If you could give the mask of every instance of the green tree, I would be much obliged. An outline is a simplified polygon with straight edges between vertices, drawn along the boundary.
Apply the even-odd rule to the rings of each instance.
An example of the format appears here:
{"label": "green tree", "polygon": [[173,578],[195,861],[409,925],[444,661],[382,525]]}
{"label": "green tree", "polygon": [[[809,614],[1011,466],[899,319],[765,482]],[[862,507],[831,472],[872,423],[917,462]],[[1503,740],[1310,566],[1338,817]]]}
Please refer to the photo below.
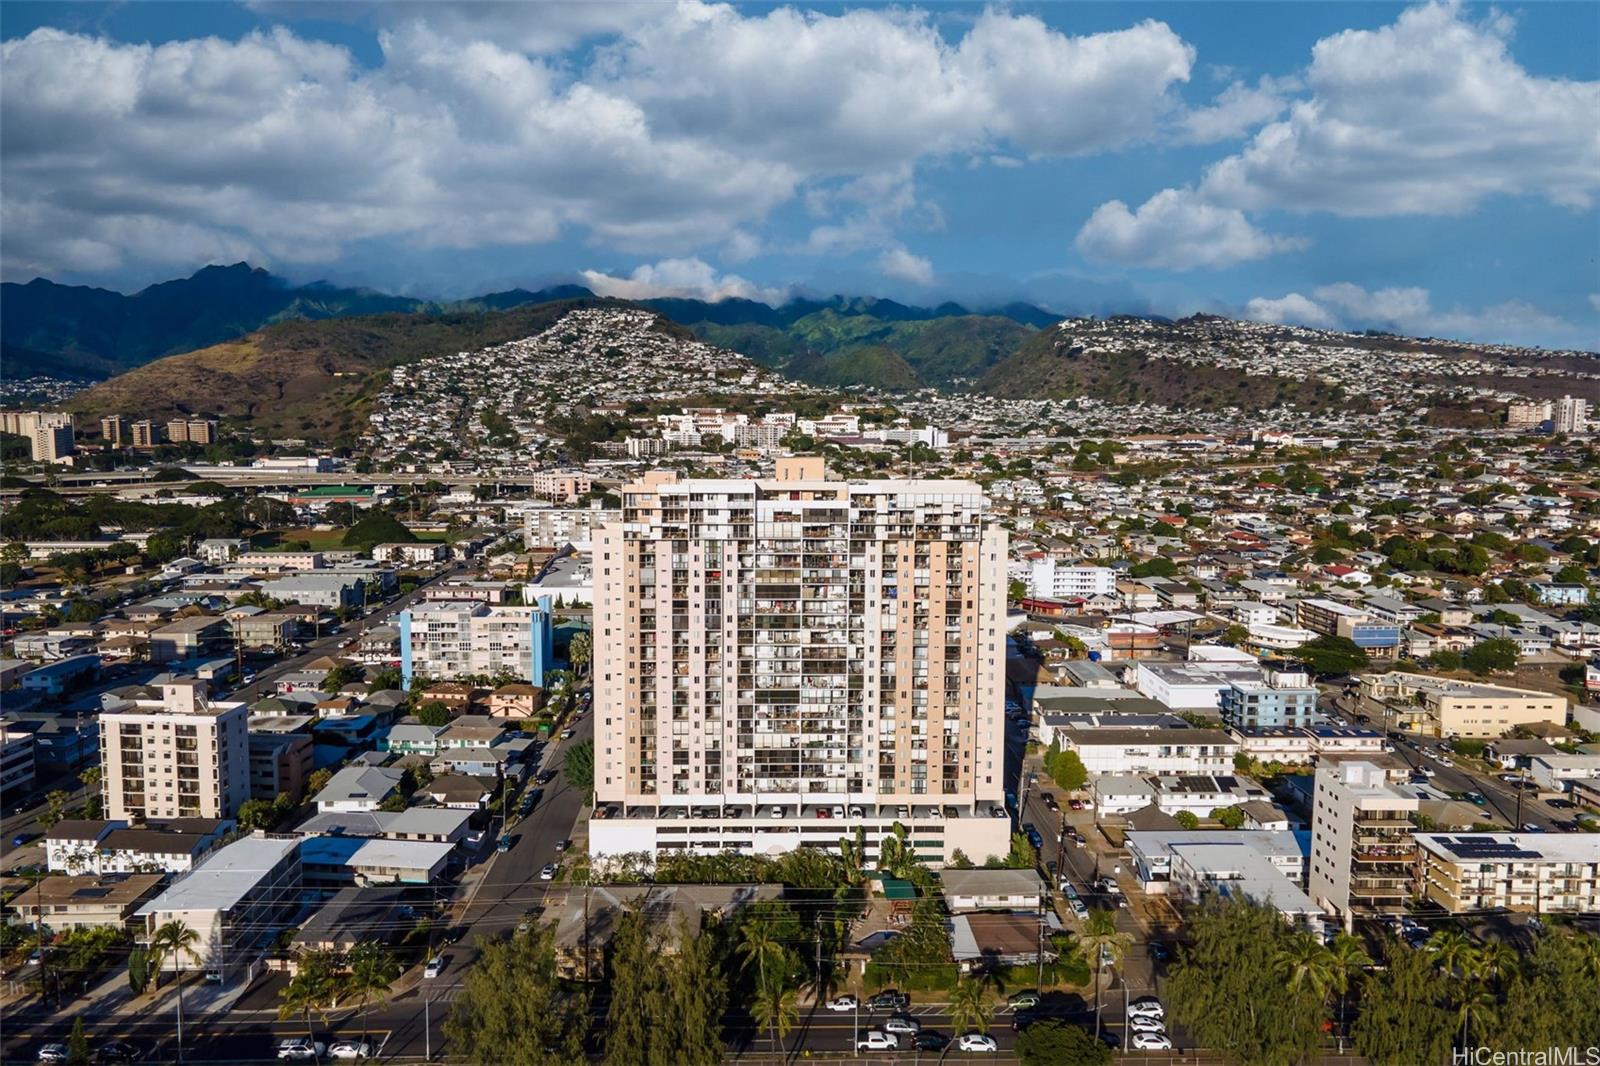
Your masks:
{"label": "green tree", "polygon": [[1234,623],[1228,625],[1221,636],[1221,642],[1235,647],[1248,641],[1250,636],[1248,628],[1242,624]]}
{"label": "green tree", "polygon": [[1356,1050],[1378,1066],[1406,1066],[1448,1061],[1455,1019],[1448,1007],[1448,984],[1426,954],[1392,943],[1386,967],[1366,980],[1360,1010],[1351,1032]]}
{"label": "green tree", "polygon": [[1173,817],[1182,829],[1190,831],[1197,829],[1199,825],[1199,819],[1192,811],[1186,810],[1181,810]]}
{"label": "green tree", "polygon": [[587,674],[592,654],[592,641],[589,632],[578,632],[571,637],[568,649],[568,660],[571,665],[581,676]]}
{"label": "green tree", "polygon": [[727,1003],[727,980],[715,957],[711,936],[693,935],[681,925],[675,933],[677,952],[668,952],[643,915],[629,912],[618,920],[610,947],[606,973],[612,997],[606,1021],[606,1061],[614,1066],[715,1066],[722,1061],[724,1050],[719,1034],[722,1014]]}
{"label": "green tree", "polygon": [[1338,998],[1338,1016],[1336,1022],[1342,1035],[1347,1025],[1346,1008],[1347,998],[1372,961],[1359,938],[1339,931],[1328,946],[1332,982],[1331,988]]}
{"label": "green tree", "polygon": [[1501,981],[1504,1001],[1491,1028],[1477,1028],[1478,1038],[1499,1050],[1565,1046],[1600,1047],[1600,1011],[1596,1010],[1594,991],[1600,984],[1600,937],[1554,929],[1540,936],[1520,968]]}
{"label": "green tree", "polygon": [[1095,996],[1094,1005],[1096,1020],[1095,1037],[1099,1038],[1101,1026],[1101,988],[1105,969],[1109,966],[1114,967],[1122,958],[1133,939],[1131,935],[1117,930],[1115,923],[1115,912],[1108,909],[1096,909],[1091,911],[1078,940],[1095,975]]}
{"label": "green tree", "polygon": [[282,1021],[299,1015],[307,1026],[307,1035],[314,1043],[316,1039],[313,1017],[320,1018],[326,1025],[328,1013],[336,1001],[341,985],[335,960],[330,953],[321,951],[308,951],[300,954],[296,960],[296,972],[280,993],[278,1016]]}
{"label": "green tree", "polygon": [[[1214,1049],[1237,1061],[1265,1066],[1287,1066],[1313,1057],[1325,1012],[1326,968],[1271,905],[1213,898],[1193,913],[1190,925],[1192,940],[1168,980],[1167,991],[1174,1019],[1186,1028],[1194,1045]],[[1299,974],[1298,987],[1287,987],[1288,975]]]}
{"label": "green tree", "polygon": [[766,984],[758,990],[751,1004],[751,1016],[757,1027],[767,1029],[771,1035],[773,1053],[786,1055],[785,1040],[799,1020],[795,989],[782,987],[776,984]]}
{"label": "green tree", "polygon": [[477,1066],[500,1066],[505,1063],[527,1063],[531,1066],[553,1066],[582,1061],[589,1000],[587,991],[569,991],[557,977],[553,927],[539,925],[505,940],[491,939],[480,944],[480,955],[465,979],[443,1031],[454,1056]]}
{"label": "green tree", "polygon": [[245,833],[258,829],[271,829],[277,822],[277,810],[272,802],[257,798],[248,800],[241,804],[237,812],[236,819],[239,829]]}
{"label": "green tree", "polygon": [[1326,947],[1311,933],[1302,931],[1295,934],[1279,948],[1274,958],[1274,966],[1290,992],[1310,991],[1320,1002],[1327,999],[1335,982],[1333,959]]}
{"label": "green tree", "polygon": [[401,966],[392,953],[376,943],[364,942],[351,951],[346,961],[347,970],[343,982],[344,992],[355,996],[358,1001],[358,1009],[362,1017],[363,1039],[368,1035],[368,1009],[371,1003],[387,1001],[392,983],[401,975]]}
{"label": "green tree", "polygon": [[1314,673],[1327,676],[1349,674],[1367,666],[1369,662],[1366,652],[1348,638],[1333,636],[1322,636],[1306,643],[1291,653]]}
{"label": "green tree", "polygon": [[48,829],[60,822],[64,816],[66,803],[70,798],[70,794],[63,790],[53,790],[46,795],[46,810],[38,816],[39,823],[43,828]]}
{"label": "green tree", "polygon": [[416,712],[416,716],[420,724],[434,728],[442,728],[450,724],[451,718],[449,710],[442,702],[431,701],[422,705]]}
{"label": "green tree", "polygon": [[1466,651],[1462,656],[1462,666],[1476,674],[1485,675],[1495,672],[1509,672],[1516,668],[1519,655],[1517,643],[1500,637],[1482,641]]}
{"label": "green tree", "polygon": [[180,1014],[182,1001],[182,975],[185,961],[197,963],[201,960],[196,946],[200,943],[200,934],[180,920],[173,919],[159,926],[151,936],[148,948],[156,983],[159,988],[161,972],[168,961],[172,962],[178,975]]}
{"label": "green tree", "polygon": [[568,784],[583,795],[585,804],[592,802],[594,783],[594,746],[592,740],[587,740],[567,748],[563,763],[563,775]]}
{"label": "green tree", "polygon": [[1082,1027],[1052,1017],[1035,1021],[1020,1032],[1015,1040],[1015,1052],[1024,1066],[1106,1066],[1111,1060],[1111,1050]]}
{"label": "green tree", "polygon": [[1217,822],[1223,827],[1230,830],[1237,830],[1243,827],[1245,820],[1245,815],[1241,808],[1235,804],[1226,807],[1215,809],[1211,812],[1211,818]]}
{"label": "green tree", "polygon": [[312,772],[307,779],[306,795],[314,796],[325,788],[333,776],[333,770],[326,768],[322,768]]}
{"label": "green tree", "polygon": [[952,1025],[958,1034],[969,1032],[987,1032],[993,1015],[993,1009],[984,980],[968,974],[960,979],[950,993],[949,1008]]}
{"label": "green tree", "polygon": [[78,1015],[74,1019],[67,1043],[67,1062],[73,1066],[87,1066],[91,1062],[90,1047],[85,1030],[82,1016]]}
{"label": "green tree", "polygon": [[142,995],[150,983],[151,975],[149,954],[146,948],[136,945],[129,950],[127,962],[127,971],[130,989],[135,997]]}
{"label": "green tree", "polygon": [[1129,575],[1135,578],[1155,577],[1170,578],[1176,576],[1178,570],[1176,564],[1169,558],[1158,556],[1137,564],[1130,568]]}
{"label": "green tree", "polygon": [[1428,655],[1428,662],[1437,669],[1448,672],[1461,669],[1462,663],[1462,657],[1460,652],[1449,648],[1442,648]]}
{"label": "green tree", "polygon": [[1077,752],[1069,749],[1060,752],[1049,769],[1052,777],[1059,787],[1073,791],[1083,790],[1088,784],[1088,774],[1085,766]]}

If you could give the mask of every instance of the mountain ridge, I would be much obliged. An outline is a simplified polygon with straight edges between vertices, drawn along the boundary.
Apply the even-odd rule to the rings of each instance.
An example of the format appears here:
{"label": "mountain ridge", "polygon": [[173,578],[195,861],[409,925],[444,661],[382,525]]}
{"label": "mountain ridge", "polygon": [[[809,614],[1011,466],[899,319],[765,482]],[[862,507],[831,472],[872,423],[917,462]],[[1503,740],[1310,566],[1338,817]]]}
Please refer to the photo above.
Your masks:
{"label": "mountain ridge", "polygon": [[[38,373],[93,379],[104,379],[164,357],[194,351],[242,338],[259,328],[288,320],[320,320],[388,313],[453,313],[508,310],[557,300],[597,298],[598,294],[583,285],[560,284],[537,290],[514,288],[457,300],[429,300],[318,281],[296,286],[260,267],[242,263],[206,265],[188,277],[157,282],[128,294],[100,287],[62,284],[45,278],[0,284],[0,375],[11,379]],[[678,296],[632,301],[684,324],[753,325],[785,330],[804,317],[825,311],[892,322],[914,322],[975,313],[955,303],[927,309],[880,298],[837,295],[825,298],[797,297],[778,307],[737,297],[713,302]],[[1030,304],[1013,303],[991,313],[1035,327],[1061,317]]]}

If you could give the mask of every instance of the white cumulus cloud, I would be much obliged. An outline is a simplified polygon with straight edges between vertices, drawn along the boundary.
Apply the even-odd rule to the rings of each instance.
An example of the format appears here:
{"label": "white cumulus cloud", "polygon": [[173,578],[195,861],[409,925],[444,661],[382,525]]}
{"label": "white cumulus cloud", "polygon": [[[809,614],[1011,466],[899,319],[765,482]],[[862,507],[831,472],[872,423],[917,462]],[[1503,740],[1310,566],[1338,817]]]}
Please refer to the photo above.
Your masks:
{"label": "white cumulus cloud", "polygon": [[581,271],[586,286],[600,295],[633,300],[666,297],[691,298],[713,302],[733,298],[761,301],[776,306],[787,300],[788,292],[780,288],[764,288],[736,275],[718,274],[712,266],[697,258],[665,259],[639,266],[625,277],[594,270]]}
{"label": "white cumulus cloud", "polygon": [[1305,246],[1300,239],[1265,233],[1250,223],[1241,211],[1208,204],[1188,190],[1167,189],[1156,194],[1133,212],[1119,199],[1100,205],[1078,233],[1074,244],[1087,258],[1133,266],[1188,270],[1204,267],[1222,267]]}
{"label": "white cumulus cloud", "polygon": [[878,267],[885,275],[923,286],[931,284],[935,278],[931,260],[914,254],[903,248],[893,248],[883,252],[878,261]]}
{"label": "white cumulus cloud", "polygon": [[1316,287],[1308,296],[1294,291],[1279,297],[1250,299],[1244,316],[1255,321],[1338,329],[1377,329],[1410,335],[1460,339],[1496,339],[1514,343],[1559,344],[1585,343],[1582,333],[1570,323],[1523,301],[1508,301],[1478,309],[1434,307],[1430,290],[1419,287],[1395,287],[1370,289],[1351,283],[1338,283]]}

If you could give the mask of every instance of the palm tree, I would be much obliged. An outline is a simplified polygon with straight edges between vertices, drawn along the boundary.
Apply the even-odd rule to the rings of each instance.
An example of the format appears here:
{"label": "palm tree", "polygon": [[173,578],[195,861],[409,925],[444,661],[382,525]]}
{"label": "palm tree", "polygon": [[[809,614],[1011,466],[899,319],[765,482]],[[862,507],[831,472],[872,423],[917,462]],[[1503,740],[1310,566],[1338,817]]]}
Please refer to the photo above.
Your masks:
{"label": "palm tree", "polygon": [[197,964],[201,959],[196,947],[201,939],[200,934],[179,920],[170,920],[157,928],[150,940],[149,952],[153,959],[157,986],[162,968],[169,956],[174,963],[177,974],[177,1050],[180,1061],[182,1054],[183,985],[182,987],[183,963],[185,956]]}
{"label": "palm tree", "polygon": [[852,888],[863,883],[866,867],[865,838],[864,828],[857,826],[854,837],[841,837],[839,845],[841,863],[846,884]]}
{"label": "palm tree", "polygon": [[1434,954],[1436,965],[1447,973],[1464,978],[1475,970],[1477,963],[1477,948],[1462,932],[1447,929],[1435,932],[1427,941],[1427,949]]}
{"label": "palm tree", "polygon": [[1590,936],[1577,938],[1576,943],[1582,957],[1584,968],[1589,972],[1591,983],[1600,984],[1600,937]]}
{"label": "palm tree", "polygon": [[[1503,985],[1511,975],[1517,971],[1520,963],[1520,955],[1504,941],[1492,940],[1479,946],[1477,956],[1477,972],[1480,977]],[[1595,980],[1600,983],[1600,953],[1596,955],[1597,965],[1593,966]]]}
{"label": "palm tree", "polygon": [[1103,971],[1107,965],[1115,965],[1122,957],[1132,940],[1131,936],[1116,929],[1114,912],[1107,909],[1098,909],[1091,912],[1079,939],[1095,973],[1095,996],[1096,1040],[1101,1033],[1101,999],[1100,994]]}
{"label": "palm tree", "polygon": [[[757,1000],[768,994],[774,988],[767,983],[767,963],[770,958],[775,968],[781,965],[787,949],[781,940],[776,937],[771,923],[758,916],[744,923],[741,933],[741,941],[736,950],[743,958],[742,968],[748,968],[753,962],[757,968]],[[768,1013],[768,1021],[774,1049],[778,1047],[775,1013]],[[774,975],[778,978],[773,984],[779,989],[785,984],[781,975]]]}
{"label": "palm tree", "polygon": [[1359,939],[1344,932],[1337,933],[1328,948],[1333,980],[1333,989],[1339,997],[1340,1046],[1342,1051],[1343,1032],[1346,998],[1356,977],[1372,964],[1372,960]]}
{"label": "palm tree", "polygon": [[786,1055],[786,1050],[781,1044],[798,1022],[798,1011],[795,991],[775,983],[759,989],[751,1007],[751,1014],[758,1027],[767,1028],[774,1038],[773,1048],[775,1053]]}
{"label": "palm tree", "polygon": [[1325,1002],[1335,983],[1332,955],[1313,934],[1303,931],[1292,936],[1287,947],[1278,952],[1274,961],[1280,975],[1291,992],[1307,990],[1313,993],[1320,1002]]}
{"label": "palm tree", "polygon": [[348,971],[343,982],[346,990],[358,997],[363,1023],[363,1041],[368,1037],[368,1019],[367,1008],[372,1000],[387,1001],[391,985],[400,975],[401,967],[390,952],[372,943],[363,943],[352,951],[347,960]]}
{"label": "palm tree", "polygon": [[303,953],[299,958],[296,973],[280,994],[279,1017],[285,1020],[296,1015],[304,1018],[313,1051],[316,1045],[315,1035],[312,1019],[313,1013],[327,1022],[326,1013],[337,1000],[338,986],[332,958],[326,952],[312,951]]}
{"label": "palm tree", "polygon": [[992,1010],[986,995],[983,978],[973,976],[959,981],[951,993],[949,1008],[953,1028],[958,1035],[970,1031],[986,1032],[990,1023]]}
{"label": "palm tree", "polygon": [[1469,1023],[1475,1019],[1481,1023],[1492,1016],[1499,998],[1481,982],[1474,980],[1458,981],[1459,993],[1457,1009],[1461,1022],[1461,1045],[1463,1049],[1469,1047],[1468,1041]]}
{"label": "palm tree", "polygon": [[568,655],[568,660],[572,667],[582,676],[586,674],[592,653],[592,639],[588,633],[580,632],[573,635],[569,642]]}

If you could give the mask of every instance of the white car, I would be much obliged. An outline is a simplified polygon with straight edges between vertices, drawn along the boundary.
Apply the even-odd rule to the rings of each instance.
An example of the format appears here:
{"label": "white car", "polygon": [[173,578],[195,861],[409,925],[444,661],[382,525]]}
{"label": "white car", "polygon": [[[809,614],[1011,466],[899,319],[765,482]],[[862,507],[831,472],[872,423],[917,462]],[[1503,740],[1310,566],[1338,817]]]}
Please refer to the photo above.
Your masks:
{"label": "white car", "polygon": [[826,1004],[826,1009],[835,1012],[849,1012],[858,1009],[858,999],[852,995],[845,995],[828,1000]]}
{"label": "white car", "polygon": [[1161,1019],[1165,1016],[1164,1006],[1156,999],[1152,997],[1143,997],[1132,1001],[1128,1006],[1127,1012],[1130,1017],[1145,1017]]}
{"label": "white car", "polygon": [[553,863],[547,863],[541,870],[539,875],[541,880],[550,881],[554,879],[558,870],[557,864]]}
{"label": "white car", "polygon": [[1166,1033],[1166,1028],[1163,1020],[1148,1016],[1130,1016],[1128,1023],[1129,1028],[1138,1033]]}
{"label": "white car", "polygon": [[843,806],[834,806],[831,810],[831,817],[835,819],[843,819],[845,816],[845,810]]}
{"label": "white car", "polygon": [[857,1050],[879,1051],[884,1050],[897,1050],[899,1045],[898,1038],[894,1035],[876,1030],[869,1030],[858,1039],[856,1043]]}
{"label": "white car", "polygon": [[277,1058],[281,1060],[304,1061],[319,1059],[326,1052],[326,1045],[319,1041],[314,1042],[305,1038],[293,1038],[281,1042],[278,1047]]}
{"label": "white car", "polygon": [[985,1052],[992,1053],[997,1051],[997,1043],[993,1038],[985,1034],[973,1032],[962,1035],[958,1042],[958,1049],[964,1052]]}
{"label": "white car", "polygon": [[1169,1037],[1163,1033],[1136,1032],[1132,1039],[1132,1047],[1137,1050],[1152,1051],[1160,1051],[1171,1050],[1173,1046]]}
{"label": "white car", "polygon": [[436,979],[441,973],[445,962],[444,957],[441,955],[434,957],[428,961],[424,970],[423,977],[426,979]]}
{"label": "white car", "polygon": [[340,1060],[356,1060],[369,1058],[372,1052],[371,1045],[363,1040],[337,1042],[330,1047],[328,1053],[330,1058]]}

